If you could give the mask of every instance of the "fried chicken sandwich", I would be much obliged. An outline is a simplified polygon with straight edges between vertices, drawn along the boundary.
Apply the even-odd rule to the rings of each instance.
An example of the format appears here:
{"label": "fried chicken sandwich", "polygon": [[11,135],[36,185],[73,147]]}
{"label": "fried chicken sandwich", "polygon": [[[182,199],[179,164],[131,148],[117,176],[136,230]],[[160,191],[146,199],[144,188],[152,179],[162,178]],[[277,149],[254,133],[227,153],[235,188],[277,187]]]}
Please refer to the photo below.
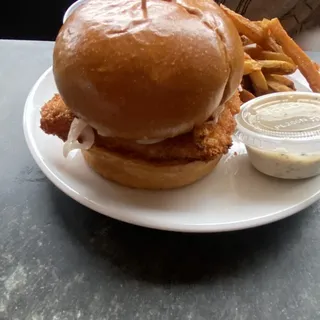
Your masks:
{"label": "fried chicken sandwich", "polygon": [[233,116],[239,111],[240,103],[237,90],[243,73],[243,49],[237,31],[230,20],[213,0],[87,0],[70,16],[62,27],[56,40],[53,59],[53,73],[59,93],[41,108],[41,128],[45,133],[57,136],[65,142],[63,150],[66,157],[72,149],[80,149],[88,165],[103,177],[129,187],[149,189],[164,189],[175,188],[190,184],[210,173],[231,146],[235,122]]}

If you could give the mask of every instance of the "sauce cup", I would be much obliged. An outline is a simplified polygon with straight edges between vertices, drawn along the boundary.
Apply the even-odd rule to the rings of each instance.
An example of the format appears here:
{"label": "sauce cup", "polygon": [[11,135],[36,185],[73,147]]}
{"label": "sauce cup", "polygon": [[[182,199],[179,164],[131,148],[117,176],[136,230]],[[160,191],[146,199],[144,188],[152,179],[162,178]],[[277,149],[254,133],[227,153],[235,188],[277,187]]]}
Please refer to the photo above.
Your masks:
{"label": "sauce cup", "polygon": [[312,177],[320,174],[320,94],[309,92],[283,92],[269,94],[252,100],[242,105],[240,113],[236,116],[237,126],[235,134],[235,139],[245,144],[249,160],[256,169],[264,174],[278,178],[289,179],[302,179]]}

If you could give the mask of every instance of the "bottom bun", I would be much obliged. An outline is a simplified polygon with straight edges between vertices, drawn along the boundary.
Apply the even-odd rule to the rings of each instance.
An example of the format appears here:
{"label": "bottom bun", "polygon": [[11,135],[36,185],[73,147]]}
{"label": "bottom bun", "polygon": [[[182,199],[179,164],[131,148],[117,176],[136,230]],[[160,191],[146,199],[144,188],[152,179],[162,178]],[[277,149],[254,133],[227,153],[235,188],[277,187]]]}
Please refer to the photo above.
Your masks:
{"label": "bottom bun", "polygon": [[209,174],[215,167],[221,158],[221,155],[208,162],[196,161],[183,164],[156,164],[149,162],[125,157],[119,154],[110,152],[100,148],[94,147],[89,150],[82,150],[83,157],[91,168],[103,177],[107,179],[128,187],[143,189],[170,189],[182,187],[191,184]]}

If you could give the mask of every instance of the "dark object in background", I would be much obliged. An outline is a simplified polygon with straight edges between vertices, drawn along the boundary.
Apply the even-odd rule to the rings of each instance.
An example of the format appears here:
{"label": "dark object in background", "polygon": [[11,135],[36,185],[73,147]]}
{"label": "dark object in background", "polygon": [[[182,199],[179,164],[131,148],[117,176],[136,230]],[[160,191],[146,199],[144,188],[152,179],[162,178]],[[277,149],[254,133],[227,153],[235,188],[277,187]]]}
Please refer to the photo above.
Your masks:
{"label": "dark object in background", "polygon": [[222,3],[231,9],[252,20],[261,20],[264,18],[271,18],[278,17],[282,24],[289,34],[295,36],[301,32],[312,28],[320,24],[319,14],[320,16],[320,0],[243,0],[218,0],[216,1]]}
{"label": "dark object in background", "polygon": [[75,0],[18,0],[14,1],[10,0],[2,4],[1,2],[0,21],[0,39],[17,39],[40,40],[54,40],[62,24],[63,15],[66,10]]}
{"label": "dark object in background", "polygon": [[[0,39],[19,39],[42,40],[54,40],[62,23],[62,18],[65,11],[76,0],[2,0],[0,14]],[[265,0],[216,0],[216,2],[224,4],[233,10],[253,20],[260,20],[265,17],[266,18],[279,17],[286,30],[293,36],[297,35],[302,31],[310,29],[319,24],[320,6],[320,0],[268,0],[268,6]]]}

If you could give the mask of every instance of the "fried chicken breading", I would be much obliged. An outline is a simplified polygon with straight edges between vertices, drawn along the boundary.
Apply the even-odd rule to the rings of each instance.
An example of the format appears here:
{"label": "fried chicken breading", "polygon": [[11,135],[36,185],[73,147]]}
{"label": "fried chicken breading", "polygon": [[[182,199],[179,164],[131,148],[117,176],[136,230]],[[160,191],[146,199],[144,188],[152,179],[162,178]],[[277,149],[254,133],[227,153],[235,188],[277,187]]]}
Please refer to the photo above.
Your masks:
{"label": "fried chicken breading", "polygon": [[57,94],[41,108],[41,115],[40,126],[43,131],[48,134],[57,136],[64,141],[66,142],[70,126],[72,122],[75,117],[71,111],[67,108],[59,94]]}
{"label": "fried chicken breading", "polygon": [[[239,112],[241,103],[238,92],[226,103],[224,110],[221,113],[217,123],[213,120],[206,122],[201,126],[188,133],[153,144],[146,145],[137,143],[133,141],[117,138],[105,137],[95,134],[95,144],[96,146],[105,148],[110,151],[125,154],[131,157],[159,163],[164,162],[187,162],[199,160],[203,161],[207,161],[211,160],[218,155],[226,154],[232,143],[232,135],[235,129],[236,124],[233,116]],[[64,141],[66,141],[71,123],[75,117],[65,104],[59,95],[55,95],[52,99],[43,106],[41,110],[41,128],[45,133],[57,136]]]}

